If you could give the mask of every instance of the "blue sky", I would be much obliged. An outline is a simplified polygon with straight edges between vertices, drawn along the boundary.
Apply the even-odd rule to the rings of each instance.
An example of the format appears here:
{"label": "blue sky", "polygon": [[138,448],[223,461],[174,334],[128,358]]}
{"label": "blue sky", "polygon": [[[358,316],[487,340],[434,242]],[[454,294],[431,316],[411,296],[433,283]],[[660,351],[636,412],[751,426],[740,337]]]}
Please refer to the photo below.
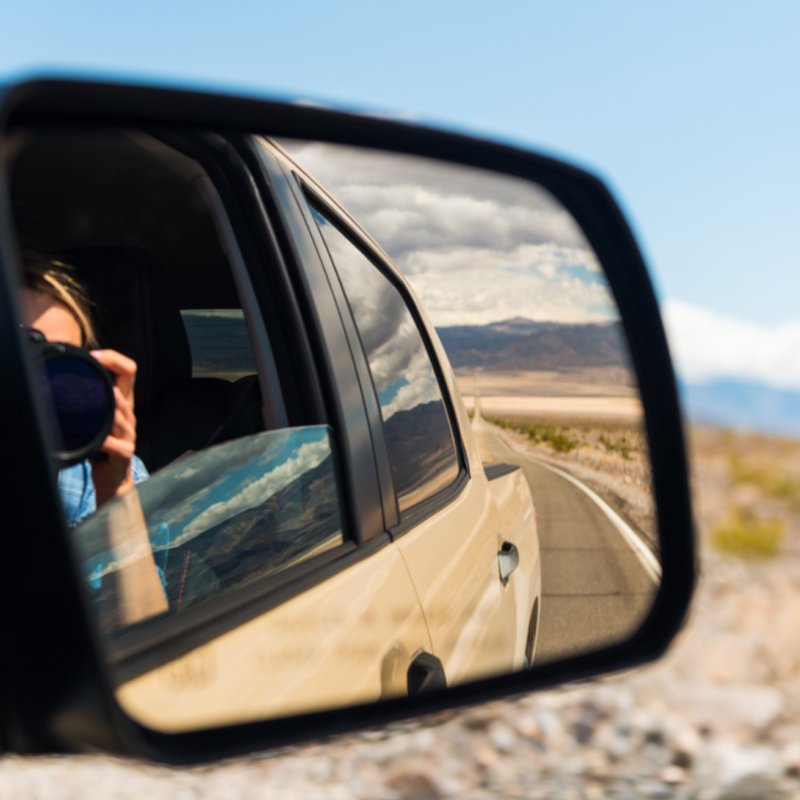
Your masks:
{"label": "blue sky", "polygon": [[793,327],[800,298],[800,259],[795,241],[800,222],[800,2],[672,2],[658,6],[633,1],[536,3],[532,2],[316,2],[270,4],[265,2],[116,4],[81,0],[69,3],[33,2],[5,5],[0,33],[0,73],[9,74],[52,70],[124,75],[290,97],[321,99],[349,107],[383,111],[509,139],[573,159],[601,173],[609,181],[631,219],[650,265],[662,300],[705,310],[728,323],[756,326],[766,337]]}

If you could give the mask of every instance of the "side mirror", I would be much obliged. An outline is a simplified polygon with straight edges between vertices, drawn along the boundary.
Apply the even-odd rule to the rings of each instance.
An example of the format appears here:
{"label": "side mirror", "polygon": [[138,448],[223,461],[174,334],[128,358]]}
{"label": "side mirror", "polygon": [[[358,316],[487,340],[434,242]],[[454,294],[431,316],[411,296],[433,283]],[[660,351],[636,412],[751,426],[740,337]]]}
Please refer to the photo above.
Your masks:
{"label": "side mirror", "polygon": [[[9,616],[11,710],[5,723],[9,749],[30,753],[93,748],[172,762],[206,760],[344,731],[631,667],[659,657],[679,629],[696,576],[686,458],[675,382],[657,304],[642,258],[621,212],[601,180],[573,166],[516,148],[441,131],[300,105],[135,86],[43,80],[8,87],[0,100],[2,311],[0,318],[2,408],[16,421],[7,446],[17,466],[0,491],[26,512],[7,554],[2,590]],[[136,360],[136,450],[150,474],[131,491],[66,525],[50,411],[19,328],[25,250],[32,247],[66,260],[91,299],[102,344]]]}

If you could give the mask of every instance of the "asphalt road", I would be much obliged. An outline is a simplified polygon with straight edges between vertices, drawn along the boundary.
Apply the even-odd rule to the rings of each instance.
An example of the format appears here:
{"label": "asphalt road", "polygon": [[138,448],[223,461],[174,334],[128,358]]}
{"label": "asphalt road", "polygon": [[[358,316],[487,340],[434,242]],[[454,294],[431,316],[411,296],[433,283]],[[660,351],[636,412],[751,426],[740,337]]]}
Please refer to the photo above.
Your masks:
{"label": "asphalt road", "polygon": [[542,591],[540,624],[535,663],[562,657],[622,640],[635,629],[650,607],[657,584],[657,573],[625,537],[602,507],[574,482],[558,474],[521,448],[512,446],[499,430],[477,419],[475,427],[481,447],[492,460],[520,465],[529,484],[535,505],[541,556]]}

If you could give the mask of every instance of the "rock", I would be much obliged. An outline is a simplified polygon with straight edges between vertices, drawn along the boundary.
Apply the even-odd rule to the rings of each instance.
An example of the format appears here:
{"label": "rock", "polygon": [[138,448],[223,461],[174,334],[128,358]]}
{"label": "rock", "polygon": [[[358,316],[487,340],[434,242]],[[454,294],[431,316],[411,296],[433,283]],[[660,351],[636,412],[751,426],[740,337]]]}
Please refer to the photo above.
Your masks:
{"label": "rock", "polygon": [[685,750],[678,750],[673,753],[672,765],[680,768],[684,770],[690,769],[694,762],[694,756]]}
{"label": "rock", "polygon": [[782,748],[781,752],[781,756],[783,760],[786,773],[795,777],[800,777],[800,741],[792,741]]}
{"label": "rock", "polygon": [[544,732],[535,715],[531,713],[527,713],[520,716],[516,723],[516,730],[518,734],[526,739],[541,741],[544,737]]}
{"label": "rock", "polygon": [[577,742],[583,745],[587,744],[591,741],[594,731],[594,727],[592,722],[585,719],[580,719],[572,724],[572,733]]}
{"label": "rock", "polygon": [[662,747],[665,743],[665,736],[664,731],[656,728],[645,731],[644,741],[648,744],[656,745],[658,747]]}
{"label": "rock", "polygon": [[686,770],[683,768],[672,764],[660,770],[657,775],[658,779],[667,784],[673,785],[685,783],[688,776]]}
{"label": "rock", "polygon": [[672,798],[674,794],[672,787],[663,783],[654,781],[643,781],[637,786],[636,793],[631,795],[631,797],[664,798]]}
{"label": "rock", "polygon": [[716,730],[729,730],[735,726],[761,733],[774,723],[783,710],[785,701],[782,692],[769,686],[749,685],[721,685],[705,683],[682,687],[681,698],[675,698],[680,710],[688,718],[694,720],[697,725]]}
{"label": "rock", "polygon": [[583,756],[583,773],[594,778],[605,778],[610,775],[610,770],[607,758],[604,753],[596,749],[587,749]]}
{"label": "rock", "polygon": [[491,725],[488,730],[488,736],[491,744],[499,753],[507,753],[512,752],[516,749],[518,742],[517,736],[509,725],[502,721],[496,720]]}
{"label": "rock", "polygon": [[496,717],[493,713],[475,711],[471,711],[463,720],[462,724],[469,730],[482,731],[487,729]]}
{"label": "rock", "polygon": [[386,780],[386,786],[396,792],[398,797],[404,800],[438,800],[444,796],[441,791],[434,777],[428,771],[411,770],[395,773]]}
{"label": "rock", "polygon": [[[782,757],[771,748],[766,746],[750,746],[723,739],[710,744],[706,750],[698,754],[695,776],[705,785],[720,787],[722,792],[720,796],[730,800],[749,797],[750,786],[762,785],[758,782],[766,782],[771,786],[783,775],[784,767]],[[740,794],[725,794],[734,790]]]}
{"label": "rock", "polygon": [[562,727],[561,723],[557,715],[551,711],[543,710],[536,715],[539,725],[546,734],[550,734],[560,730]]}
{"label": "rock", "polygon": [[409,738],[410,749],[419,753],[429,753],[436,747],[437,743],[436,734],[434,730],[429,728],[421,728],[414,732]]}
{"label": "rock", "polygon": [[772,797],[777,797],[778,787],[772,779],[759,775],[751,775],[739,779],[732,785],[717,795],[715,800],[768,800]]}
{"label": "rock", "polygon": [[630,754],[633,748],[632,738],[629,734],[629,730],[626,726],[621,731],[619,727],[614,725],[603,725],[595,733],[593,741],[594,745],[604,751],[610,760],[615,761],[619,761],[627,758]]}
{"label": "rock", "polygon": [[500,759],[500,754],[494,749],[488,745],[481,745],[473,751],[473,756],[477,765],[478,765],[485,770],[491,769]]}

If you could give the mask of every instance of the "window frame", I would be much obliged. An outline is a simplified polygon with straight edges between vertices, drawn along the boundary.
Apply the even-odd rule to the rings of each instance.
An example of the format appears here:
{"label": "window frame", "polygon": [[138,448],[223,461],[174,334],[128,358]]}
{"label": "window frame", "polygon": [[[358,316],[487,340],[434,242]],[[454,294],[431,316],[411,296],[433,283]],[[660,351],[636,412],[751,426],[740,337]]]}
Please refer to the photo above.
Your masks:
{"label": "window frame", "polygon": [[[303,210],[326,254],[326,266],[331,269],[342,294],[343,311],[352,321],[357,348],[369,374],[369,392],[372,397],[374,410],[371,416],[373,435],[378,443],[375,456],[383,462],[383,469],[388,471],[392,489],[391,499],[396,513],[396,521],[387,527],[393,538],[398,537],[451,503],[466,487],[470,479],[467,452],[455,411],[454,402],[443,374],[443,366],[433,346],[426,321],[421,316],[417,302],[410,294],[401,273],[390,259],[352,217],[347,214],[320,186],[295,165],[293,172],[294,181],[304,202]],[[376,269],[396,290],[414,322],[437,382],[453,439],[457,468],[453,481],[428,497],[400,512],[391,471],[391,463],[386,442],[385,427],[367,357],[344,286],[313,213],[312,206],[316,206],[348,241],[362,253]]]}
{"label": "window frame", "polygon": [[250,140],[249,151],[252,167],[261,173],[260,188],[269,208],[274,211],[286,260],[292,265],[292,273],[297,279],[297,294],[305,300],[305,320],[309,336],[313,341],[320,371],[328,375],[326,398],[334,430],[338,423],[342,438],[340,445],[353,517],[353,530],[358,543],[364,543],[376,537],[385,538],[387,529],[398,520],[390,500],[393,496],[387,489],[391,478],[387,462],[375,452],[383,440],[375,437],[374,418],[378,412],[377,401],[364,387],[371,379],[360,346],[354,347],[355,326],[349,312],[343,313],[343,296],[341,287],[327,260],[328,254],[315,223],[309,218],[304,199],[292,172],[294,166],[268,137],[253,136]]}
{"label": "window frame", "polygon": [[[283,571],[224,590],[176,613],[160,615],[122,629],[101,643],[115,682],[125,681],[163,665],[269,611],[369,555],[390,541],[375,539],[365,547],[352,524],[352,511],[347,497],[348,477],[343,466],[344,438],[321,399],[330,389],[317,369],[317,359],[308,345],[305,322],[296,311],[299,304],[284,248],[280,247],[274,230],[279,224],[276,214],[267,212],[250,167],[229,141],[211,132],[162,136],[159,131],[142,129],[196,162],[204,169],[212,191],[203,193],[212,213],[220,215],[218,236],[227,249],[228,264],[244,314],[260,385],[265,371],[271,375],[275,366],[264,362],[264,345],[272,356],[275,330],[287,325],[290,352],[297,352],[296,370],[303,376],[294,380],[314,396],[301,413],[307,423],[327,424],[332,431],[334,467],[341,503],[343,542],[324,552],[293,565]],[[270,271],[281,281],[281,306],[290,310],[270,326],[266,312]],[[83,585],[84,603],[91,615],[91,589]],[[282,371],[276,392],[282,393],[286,376]]]}

